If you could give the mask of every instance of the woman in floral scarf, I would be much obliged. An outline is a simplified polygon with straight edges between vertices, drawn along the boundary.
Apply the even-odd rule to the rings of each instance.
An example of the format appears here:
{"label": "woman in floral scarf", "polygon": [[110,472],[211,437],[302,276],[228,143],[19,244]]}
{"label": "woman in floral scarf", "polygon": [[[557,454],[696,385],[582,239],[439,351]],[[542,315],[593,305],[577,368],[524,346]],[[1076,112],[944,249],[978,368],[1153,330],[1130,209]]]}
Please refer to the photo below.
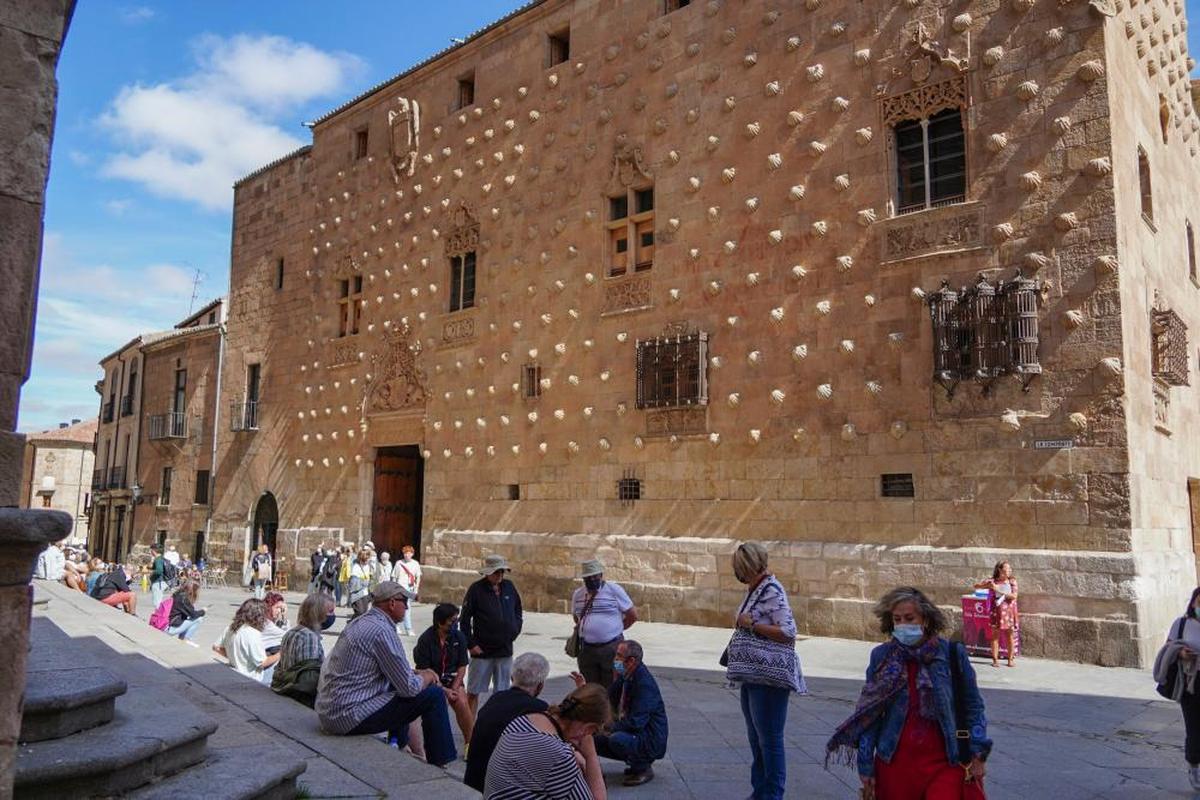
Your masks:
{"label": "woman in floral scarf", "polygon": [[[865,797],[880,800],[984,800],[985,763],[993,744],[987,737],[984,707],[965,648],[939,637],[948,625],[944,613],[916,588],[904,587],[889,591],[874,607],[882,631],[892,638],[872,651],[865,683],[854,713],[838,728],[827,744],[827,760],[856,761]],[[965,730],[960,730],[956,720],[953,672],[958,673]]]}

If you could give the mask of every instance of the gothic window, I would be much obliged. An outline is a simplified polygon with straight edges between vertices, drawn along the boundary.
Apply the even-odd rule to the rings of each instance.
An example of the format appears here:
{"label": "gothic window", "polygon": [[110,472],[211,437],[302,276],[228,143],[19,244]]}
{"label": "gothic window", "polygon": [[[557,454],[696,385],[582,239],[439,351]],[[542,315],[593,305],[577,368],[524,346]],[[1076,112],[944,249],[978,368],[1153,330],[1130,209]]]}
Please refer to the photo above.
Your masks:
{"label": "gothic window", "polygon": [[471,251],[450,257],[450,305],[449,310],[453,312],[473,307],[475,294],[476,258],[475,252]]}
{"label": "gothic window", "polygon": [[1187,336],[1187,327],[1174,311],[1168,309],[1152,311],[1152,375],[1172,386],[1189,386],[1189,372]]}
{"label": "gothic window", "polygon": [[896,168],[897,213],[903,214],[940,206],[964,202],[966,198],[966,156],[963,117],[960,108],[947,108],[930,115],[900,120],[894,123],[892,130],[895,148]]}
{"label": "gothic window", "polygon": [[475,73],[473,71],[466,75],[460,78],[457,83],[457,93],[455,110],[463,109],[472,106],[475,102]]}
{"label": "gothic window", "polygon": [[608,277],[618,277],[632,271],[639,272],[651,269],[653,265],[655,244],[654,219],[654,186],[630,189],[623,194],[609,198],[609,216],[607,224],[609,263]]}
{"label": "gothic window", "polygon": [[362,278],[359,274],[339,281],[339,323],[338,336],[342,337],[358,334],[361,315]]}
{"label": "gothic window", "polygon": [[983,384],[986,392],[996,379],[1007,373],[1019,378],[1026,387],[1041,370],[1038,349],[1040,340],[1038,314],[1039,286],[1035,280],[1024,278],[1019,273],[1013,280],[991,283],[981,275],[975,284],[954,291],[945,281],[940,290],[930,294],[928,299],[933,330],[933,377],[951,396],[960,380],[976,380]]}
{"label": "gothic window", "polygon": [[1138,151],[1138,171],[1141,202],[1141,211],[1144,218],[1152,224],[1154,219],[1150,164],[1145,150],[1139,146]]}
{"label": "gothic window", "polygon": [[663,337],[637,342],[636,359],[636,405],[638,409],[706,405],[708,400],[706,368],[708,333],[701,332],[692,334]]}
{"label": "gothic window", "polygon": [[548,60],[547,67],[553,67],[559,64],[566,63],[570,57],[570,30],[569,27],[548,36]]}

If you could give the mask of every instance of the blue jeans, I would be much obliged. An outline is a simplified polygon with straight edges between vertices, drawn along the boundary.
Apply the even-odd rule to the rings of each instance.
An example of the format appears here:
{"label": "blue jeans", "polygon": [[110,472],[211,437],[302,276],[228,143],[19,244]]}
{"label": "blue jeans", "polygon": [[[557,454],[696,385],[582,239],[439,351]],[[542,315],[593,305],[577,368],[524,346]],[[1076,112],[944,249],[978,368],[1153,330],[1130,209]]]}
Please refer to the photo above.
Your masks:
{"label": "blue jeans", "polygon": [[791,690],[758,684],[741,683],[740,700],[753,760],[751,777],[754,800],[783,800],[786,781],[786,762],[783,739]]}
{"label": "blue jeans", "polygon": [[637,749],[638,741],[636,735],[626,732],[618,732],[608,735],[598,734],[593,737],[597,753],[600,757],[623,761],[635,772],[643,772],[651,766],[653,760],[643,759],[637,755]]}
{"label": "blue jeans", "polygon": [[413,633],[413,630],[411,620],[411,602],[405,606],[406,608],[405,613],[401,623],[402,632],[409,634]]}
{"label": "blue jeans", "polygon": [[177,626],[169,626],[166,630],[167,634],[183,640],[192,640],[205,617],[198,617],[190,620],[185,619]]}
{"label": "blue jeans", "polygon": [[457,754],[451,729],[444,691],[439,683],[434,683],[414,697],[395,697],[386,705],[368,717],[347,735],[362,735],[388,731],[389,735],[402,748],[408,743],[408,723],[421,717],[427,763],[437,766],[443,766],[457,760]]}
{"label": "blue jeans", "polygon": [[152,599],[152,609],[156,610],[163,600],[168,588],[168,584],[164,581],[155,581],[150,584]]}

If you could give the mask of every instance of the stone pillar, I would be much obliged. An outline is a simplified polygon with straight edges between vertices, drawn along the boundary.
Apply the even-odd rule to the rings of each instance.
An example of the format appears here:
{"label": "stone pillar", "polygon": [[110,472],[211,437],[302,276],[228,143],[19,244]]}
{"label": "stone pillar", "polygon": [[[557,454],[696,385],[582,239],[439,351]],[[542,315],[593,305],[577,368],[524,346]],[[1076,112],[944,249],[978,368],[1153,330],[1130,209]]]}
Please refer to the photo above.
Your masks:
{"label": "stone pillar", "polygon": [[30,627],[32,570],[38,554],[51,542],[68,536],[73,522],[67,513],[9,508],[18,505],[25,437],[15,433],[21,388],[28,376],[32,351],[40,260],[45,193],[57,97],[56,69],[59,53],[75,4],[74,0],[3,0],[0,6],[0,113],[0,287],[0,398],[0,800],[11,798],[17,738],[20,726]]}

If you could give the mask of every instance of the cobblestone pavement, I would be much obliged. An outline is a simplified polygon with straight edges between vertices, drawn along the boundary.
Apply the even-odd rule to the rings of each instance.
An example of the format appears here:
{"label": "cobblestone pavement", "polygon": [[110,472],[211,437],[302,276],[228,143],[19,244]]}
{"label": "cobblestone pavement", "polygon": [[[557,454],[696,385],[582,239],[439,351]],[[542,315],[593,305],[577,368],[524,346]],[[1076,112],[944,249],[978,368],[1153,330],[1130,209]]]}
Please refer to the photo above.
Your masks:
{"label": "cobblestone pavement", "polygon": [[[1182,722],[1177,707],[1156,697],[1148,671],[1105,668],[1026,658],[1015,668],[992,668],[987,660],[975,660],[996,748],[989,763],[988,796],[994,800],[1037,798],[1191,798],[1182,757]],[[749,794],[749,754],[736,693],[725,687],[716,662],[729,633],[719,629],[641,622],[629,632],[642,643],[667,705],[671,730],[668,757],[655,765],[656,780],[637,789],[619,786],[622,764],[605,762],[612,798],[743,798]],[[787,728],[788,798],[849,798],[857,796],[858,779],[848,768],[823,768],[824,744],[832,729],[850,712],[860,687],[871,643],[831,639],[807,639],[798,644],[811,695],[791,699]],[[572,662],[562,652],[570,627],[569,618],[560,614],[527,613],[517,651],[536,650],[550,658],[553,673],[544,695],[553,701],[567,693]],[[247,592],[238,588],[206,591],[199,602],[209,607],[212,620],[201,631],[197,641],[206,649],[218,636]],[[419,632],[429,624],[432,605],[421,603],[414,608],[414,628]],[[288,593],[291,619],[303,595]],[[337,635],[349,611],[338,609],[339,621],[328,635]],[[150,614],[147,596],[141,616]],[[404,640],[410,649],[416,638]]]}

